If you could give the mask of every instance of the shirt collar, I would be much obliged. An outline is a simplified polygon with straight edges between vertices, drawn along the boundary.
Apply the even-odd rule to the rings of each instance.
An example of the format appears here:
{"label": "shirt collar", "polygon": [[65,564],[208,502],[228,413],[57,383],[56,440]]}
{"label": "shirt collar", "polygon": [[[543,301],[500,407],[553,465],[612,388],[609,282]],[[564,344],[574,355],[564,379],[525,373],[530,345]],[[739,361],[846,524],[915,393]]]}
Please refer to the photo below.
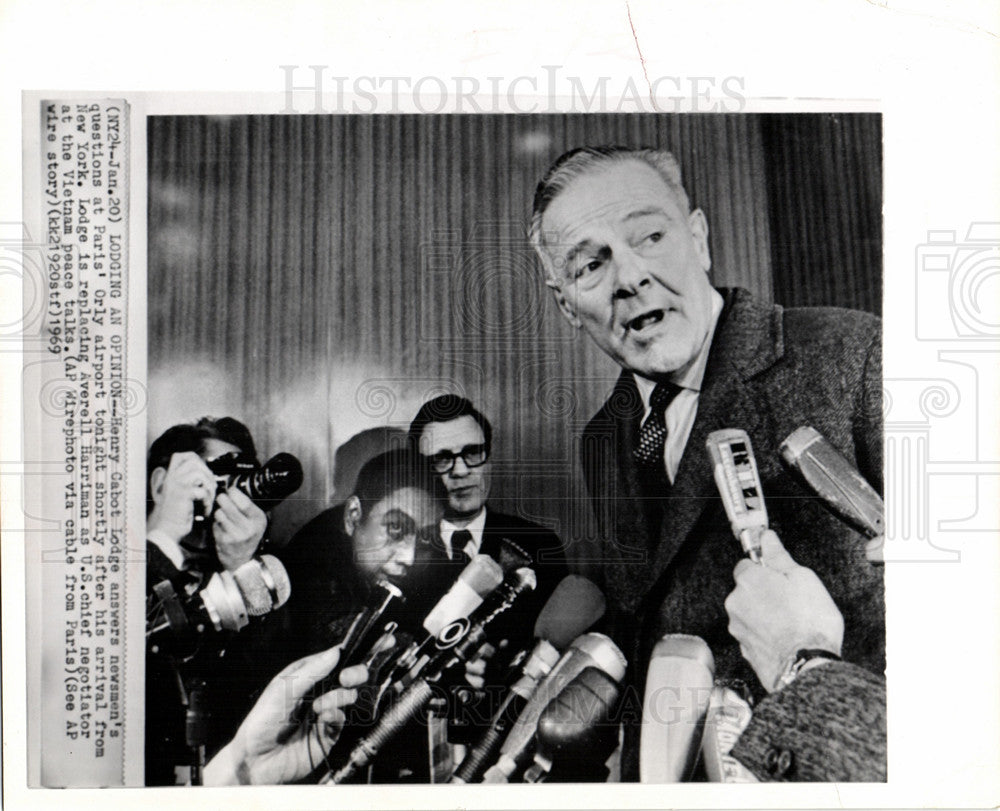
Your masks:
{"label": "shirt collar", "polygon": [[[724,304],[722,296],[713,288],[711,292],[711,326],[707,336],[693,363],[684,370],[669,376],[669,380],[683,389],[687,389],[699,393],[704,377],[715,329]],[[633,373],[634,378],[645,409],[649,410],[649,403],[652,392],[656,385],[655,381]]]}
{"label": "shirt collar", "polygon": [[463,528],[446,519],[442,519],[440,526],[442,538],[450,550],[451,545],[450,542],[452,534],[460,529],[464,529],[469,531],[476,545],[477,549],[481,546],[486,517],[486,507],[484,506]]}

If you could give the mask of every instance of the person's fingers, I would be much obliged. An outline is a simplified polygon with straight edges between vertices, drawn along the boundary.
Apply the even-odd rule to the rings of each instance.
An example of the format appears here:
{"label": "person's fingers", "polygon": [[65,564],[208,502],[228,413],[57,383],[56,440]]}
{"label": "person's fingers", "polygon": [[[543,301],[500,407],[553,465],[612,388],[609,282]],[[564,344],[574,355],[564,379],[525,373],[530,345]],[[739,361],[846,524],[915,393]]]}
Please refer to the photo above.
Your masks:
{"label": "person's fingers", "polygon": [[359,686],[365,683],[368,679],[368,670],[366,666],[358,664],[344,669],[340,674],[339,679],[340,683],[343,687],[348,688]]}
{"label": "person's fingers", "polygon": [[480,690],[484,688],[485,684],[485,679],[482,675],[477,675],[466,672],[465,678],[467,683],[476,690]]}
{"label": "person's fingers", "polygon": [[328,721],[339,715],[343,720],[342,708],[354,703],[357,699],[357,690],[353,688],[345,688],[341,687],[332,690],[315,699],[311,705],[318,718]]}
{"label": "person's fingers", "polygon": [[784,547],[776,533],[771,530],[765,530],[761,536],[761,559],[764,565],[770,569],[783,572],[799,567]]}
{"label": "person's fingers", "polygon": [[467,674],[483,675],[486,671],[487,665],[486,659],[478,658],[467,663],[465,669]]}
{"label": "person's fingers", "polygon": [[272,680],[272,684],[279,682],[288,687],[291,698],[296,700],[302,697],[321,679],[330,673],[339,661],[340,653],[340,647],[334,647],[303,658],[287,666]]}
{"label": "person's fingers", "polygon": [[735,565],[733,573],[734,579],[738,584],[749,569],[751,570],[759,565],[747,558],[743,558]]}
{"label": "person's fingers", "polygon": [[257,508],[250,498],[238,488],[234,487],[226,491],[226,494],[235,508],[241,513],[249,518]]}

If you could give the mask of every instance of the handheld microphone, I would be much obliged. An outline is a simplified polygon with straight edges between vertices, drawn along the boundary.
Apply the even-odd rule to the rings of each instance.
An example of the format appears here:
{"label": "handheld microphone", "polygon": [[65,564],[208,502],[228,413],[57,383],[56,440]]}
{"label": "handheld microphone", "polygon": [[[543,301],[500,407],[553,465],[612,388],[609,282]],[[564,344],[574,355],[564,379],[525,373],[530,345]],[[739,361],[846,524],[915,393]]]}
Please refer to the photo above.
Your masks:
{"label": "handheld microphone", "polygon": [[577,676],[588,667],[597,667],[617,682],[623,678],[626,668],[625,657],[611,639],[600,633],[588,633],[577,638],[548,675],[533,693],[501,747],[499,760],[484,773],[483,783],[505,783],[526,765],[531,755],[530,747],[536,732],[540,715],[552,700]]}
{"label": "handheld microphone", "polygon": [[451,783],[469,783],[478,782],[487,768],[496,758],[503,742],[538,685],[540,679],[548,674],[570,642],[588,629],[604,615],[605,599],[599,588],[586,578],[576,575],[567,575],[557,586],[539,614],[535,624],[534,636],[538,641],[514,675],[516,679],[498,709],[492,716],[486,730],[469,750],[451,778]]}
{"label": "handheld microphone", "polygon": [[426,706],[433,696],[434,685],[453,672],[472,657],[485,637],[486,631],[491,622],[510,608],[519,596],[535,587],[537,577],[532,569],[522,568],[510,573],[498,589],[470,617],[459,619],[444,627],[438,637],[437,646],[439,651],[424,668],[421,676],[413,679],[381,717],[373,730],[356,743],[346,763],[335,772],[330,773],[320,782],[337,784],[345,782],[371,763],[385,745]]}
{"label": "handheld microphone", "polygon": [[192,656],[205,637],[226,632],[235,633],[247,625],[250,617],[263,615],[284,605],[292,591],[287,573],[279,560],[269,554],[246,562],[233,572],[225,571],[214,573],[204,588],[189,597],[182,598],[167,579],[153,587],[158,602],[147,622],[146,639],[151,653],[166,651],[182,657]]}
{"label": "handheld microphone", "polygon": [[709,434],[706,440],[706,446],[712,462],[714,478],[734,534],[751,560],[759,564],[761,553],[760,535],[768,528],[768,521],[759,474],[748,434],[743,429],[722,429]]}
{"label": "handheld microphone", "polygon": [[[883,500],[858,471],[824,436],[810,426],[802,426],[790,434],[780,445],[781,458],[821,500],[830,511],[850,526],[870,539],[878,538],[884,534],[883,514],[884,510]],[[880,554],[875,562],[880,562]]]}
{"label": "handheld microphone", "polygon": [[468,616],[481,605],[486,596],[492,592],[504,581],[504,569],[489,555],[477,554],[463,570],[454,583],[423,620],[423,626],[430,636],[436,637],[445,626],[459,618]]}
{"label": "handheld microphone", "polygon": [[655,646],[648,670],[643,708],[639,760],[640,781],[644,783],[673,783],[688,780],[696,764],[714,678],[714,659],[708,645],[699,637],[682,634],[667,634]]}
{"label": "handheld microphone", "polygon": [[587,667],[548,704],[539,718],[536,739],[535,763],[525,772],[525,782],[537,783],[562,772],[561,782],[602,782],[609,772],[603,765],[618,744],[618,724],[612,720],[611,714],[619,695],[619,684],[599,668]]}
{"label": "handheld microphone", "polygon": [[748,703],[731,688],[716,686],[712,690],[706,717],[702,749],[702,757],[709,782],[732,783],[758,782],[756,776],[729,753],[751,720],[752,713]]}

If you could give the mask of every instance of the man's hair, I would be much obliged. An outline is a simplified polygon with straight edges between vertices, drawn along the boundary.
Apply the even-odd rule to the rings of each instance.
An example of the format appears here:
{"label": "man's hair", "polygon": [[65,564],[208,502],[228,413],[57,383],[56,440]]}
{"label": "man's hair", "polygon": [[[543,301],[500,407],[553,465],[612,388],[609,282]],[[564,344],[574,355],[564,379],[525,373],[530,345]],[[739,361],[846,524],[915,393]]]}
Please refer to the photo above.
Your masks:
{"label": "man's hair", "polygon": [[363,516],[367,516],[373,507],[392,493],[405,488],[425,490],[432,498],[440,499],[442,495],[440,491],[438,481],[419,454],[409,449],[395,449],[380,454],[367,461],[360,469],[352,494],[359,499]]}
{"label": "man's hair", "polygon": [[631,160],[646,163],[658,173],[675,196],[683,213],[690,213],[690,201],[682,183],[679,163],[671,152],[665,150],[649,148],[636,149],[623,146],[608,145],[572,149],[560,156],[551,166],[536,187],[529,233],[529,240],[541,259],[547,275],[552,279],[555,275],[544,250],[545,242],[542,227],[543,216],[548,207],[566,188],[575,179],[598,168]]}
{"label": "man's hair", "polygon": [[173,453],[194,452],[201,454],[204,450],[206,441],[210,439],[220,440],[239,448],[242,453],[252,458],[255,464],[259,464],[255,445],[249,429],[242,423],[230,416],[218,419],[203,417],[193,424],[179,424],[168,429],[155,440],[150,447],[147,459],[147,513],[151,509],[152,501],[151,478],[153,471],[159,467],[168,468]]}
{"label": "man's hair", "polygon": [[490,454],[492,439],[492,428],[488,419],[474,407],[468,399],[448,393],[423,403],[410,425],[408,436],[411,449],[418,452],[420,439],[427,425],[433,422],[448,422],[466,416],[472,417],[482,430],[487,453]]}

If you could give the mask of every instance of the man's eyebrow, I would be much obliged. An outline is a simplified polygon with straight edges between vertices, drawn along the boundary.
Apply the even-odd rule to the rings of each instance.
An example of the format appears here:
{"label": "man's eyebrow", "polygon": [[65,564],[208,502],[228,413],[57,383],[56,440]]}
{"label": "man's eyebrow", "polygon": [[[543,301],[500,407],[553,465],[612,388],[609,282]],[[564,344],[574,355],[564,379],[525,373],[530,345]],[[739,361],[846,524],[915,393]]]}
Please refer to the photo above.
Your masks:
{"label": "man's eyebrow", "polygon": [[565,263],[570,263],[580,254],[590,249],[595,249],[597,243],[589,239],[585,239],[575,244],[567,250],[563,257]]}
{"label": "man's eyebrow", "polygon": [[383,520],[395,520],[403,522],[407,522],[411,525],[415,525],[414,519],[406,512],[398,508],[391,508],[384,513]]}
{"label": "man's eyebrow", "polygon": [[624,222],[648,216],[657,215],[662,215],[666,216],[666,212],[664,209],[657,207],[649,207],[629,212],[622,220]]}

